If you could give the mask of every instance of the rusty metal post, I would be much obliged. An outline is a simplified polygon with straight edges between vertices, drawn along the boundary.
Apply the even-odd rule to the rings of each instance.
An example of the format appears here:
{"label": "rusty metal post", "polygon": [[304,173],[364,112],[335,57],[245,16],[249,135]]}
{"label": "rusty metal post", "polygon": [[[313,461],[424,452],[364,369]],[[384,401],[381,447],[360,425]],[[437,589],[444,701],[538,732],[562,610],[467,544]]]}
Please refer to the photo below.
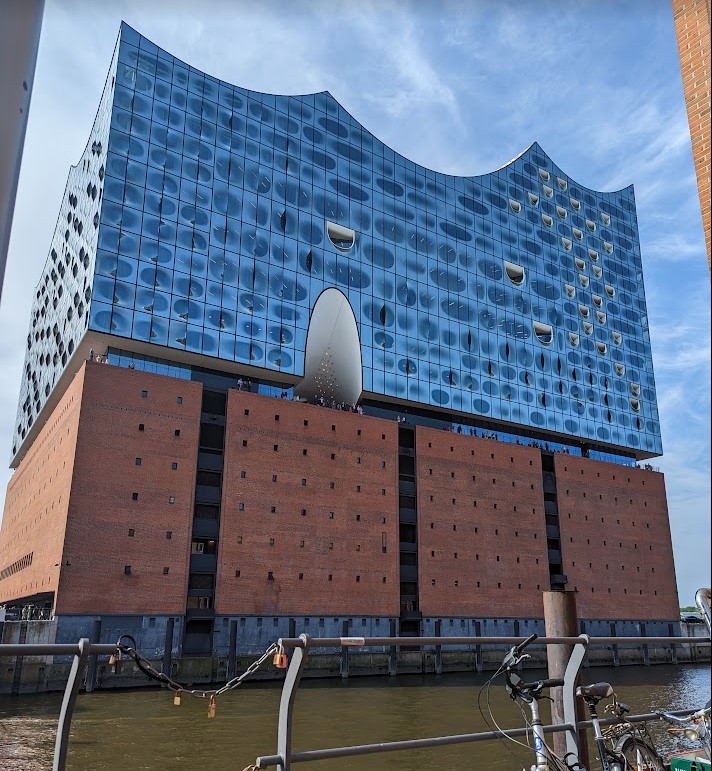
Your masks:
{"label": "rusty metal post", "polygon": [[[543,593],[545,631],[546,637],[574,637],[580,634],[576,606],[576,593],[572,591],[549,591]],[[564,678],[567,664],[573,650],[574,645],[547,645],[548,674],[550,678]],[[550,689],[552,700],[552,724],[565,723],[564,714],[563,689],[558,687]],[[585,767],[589,766],[586,731],[582,729],[579,733],[579,760]],[[566,736],[562,733],[556,733],[553,737],[554,752],[562,758],[567,752]],[[577,703],[577,721],[585,719],[581,703]]]}

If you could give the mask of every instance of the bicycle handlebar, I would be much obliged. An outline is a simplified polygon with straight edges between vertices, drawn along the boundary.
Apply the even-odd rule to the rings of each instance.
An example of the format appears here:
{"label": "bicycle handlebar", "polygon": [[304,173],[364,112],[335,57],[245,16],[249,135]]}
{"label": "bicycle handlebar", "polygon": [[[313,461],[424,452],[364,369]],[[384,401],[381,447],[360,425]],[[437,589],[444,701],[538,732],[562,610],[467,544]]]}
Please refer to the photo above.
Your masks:
{"label": "bicycle handlebar", "polygon": [[528,637],[528,638],[518,645],[514,647],[512,652],[516,655],[521,654],[523,650],[536,640],[538,636],[535,632]]}
{"label": "bicycle handlebar", "polygon": [[546,688],[560,687],[564,685],[564,679],[544,679],[539,681],[521,683],[517,685],[517,688],[521,690],[539,690]]}

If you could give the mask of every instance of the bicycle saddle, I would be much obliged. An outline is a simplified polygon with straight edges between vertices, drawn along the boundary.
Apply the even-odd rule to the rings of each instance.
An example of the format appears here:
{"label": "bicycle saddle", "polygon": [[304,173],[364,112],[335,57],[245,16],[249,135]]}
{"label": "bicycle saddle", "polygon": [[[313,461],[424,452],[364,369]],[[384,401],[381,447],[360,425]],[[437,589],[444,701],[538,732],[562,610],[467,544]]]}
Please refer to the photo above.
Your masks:
{"label": "bicycle saddle", "polygon": [[602,699],[613,695],[613,688],[609,683],[603,682],[590,685],[579,686],[576,691],[576,695],[590,701],[597,703]]}

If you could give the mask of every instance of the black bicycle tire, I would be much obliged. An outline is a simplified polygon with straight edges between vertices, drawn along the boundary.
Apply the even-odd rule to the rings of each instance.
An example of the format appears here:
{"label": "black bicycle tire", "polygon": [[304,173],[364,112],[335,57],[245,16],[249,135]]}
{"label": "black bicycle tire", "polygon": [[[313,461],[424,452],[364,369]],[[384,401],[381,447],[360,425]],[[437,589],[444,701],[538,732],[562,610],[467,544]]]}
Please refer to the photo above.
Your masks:
{"label": "black bicycle tire", "polygon": [[[614,750],[615,755],[626,757],[625,753],[627,749],[641,748],[649,756],[649,760],[654,762],[644,771],[665,771],[665,766],[663,760],[658,754],[654,747],[644,740],[638,738],[632,734],[628,733],[621,736],[616,743]],[[641,771],[635,768],[631,771]]]}

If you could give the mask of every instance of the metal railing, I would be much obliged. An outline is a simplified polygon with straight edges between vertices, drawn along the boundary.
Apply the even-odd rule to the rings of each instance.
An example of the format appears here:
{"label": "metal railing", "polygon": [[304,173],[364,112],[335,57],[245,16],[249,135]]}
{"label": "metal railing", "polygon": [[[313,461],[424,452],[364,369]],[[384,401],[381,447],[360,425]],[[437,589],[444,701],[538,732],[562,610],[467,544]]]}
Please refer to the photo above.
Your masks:
{"label": "metal railing", "polygon": [[0,657],[7,656],[74,656],[66,685],[60,711],[53,760],[53,771],[65,771],[70,730],[76,700],[89,656],[116,654],[117,648],[116,644],[92,644],[84,637],[76,644],[0,644]]}
{"label": "metal railing", "polygon": [[[282,689],[278,723],[277,754],[257,757],[255,765],[258,769],[277,767],[278,771],[289,771],[294,763],[429,747],[447,746],[503,738],[505,731],[494,731],[321,749],[297,752],[292,752],[292,726],[296,693],[311,650],[319,648],[341,648],[345,657],[352,648],[389,647],[393,653],[401,646],[434,646],[438,656],[443,646],[482,645],[513,645],[524,641],[522,637],[364,637],[312,638],[304,633],[297,638],[280,638],[278,645],[292,652]],[[87,667],[87,682],[93,682],[98,656],[110,656],[117,653],[117,644],[96,644],[83,637],[77,644],[0,644],[0,657],[51,656],[72,656],[73,660],[66,685],[59,715],[52,771],[65,771],[71,723],[78,693]],[[668,645],[709,645],[710,641],[703,638],[661,637],[592,637],[581,635],[577,637],[540,637],[532,645],[569,645],[573,647],[564,675],[563,698],[564,722],[543,727],[546,733],[566,732],[567,752],[572,752],[578,757],[578,730],[591,727],[588,722],[577,722],[575,706],[575,682],[588,647],[606,645],[614,646],[663,644]],[[509,737],[526,736],[527,728],[504,729]],[[625,717],[630,723],[656,718],[654,714]],[[690,710],[671,713],[682,716],[692,714]]]}
{"label": "metal railing", "polygon": [[[275,767],[280,771],[291,771],[292,764],[306,762],[429,747],[437,747],[512,737],[526,736],[528,729],[523,728],[395,741],[294,752],[292,748],[292,731],[296,693],[311,650],[317,648],[341,648],[345,652],[352,648],[395,646],[435,646],[437,651],[443,646],[520,644],[526,637],[379,637],[373,638],[349,637],[313,639],[304,633],[297,638],[280,638],[277,643],[281,648],[293,651],[282,689],[278,721],[277,754],[258,756],[253,767],[260,769]],[[573,645],[564,674],[563,697],[563,723],[544,726],[544,733],[566,732],[566,752],[579,757],[579,730],[590,728],[590,723],[577,721],[575,691],[577,678],[588,647],[603,645],[649,645],[654,644],[681,645],[710,644],[706,640],[671,637],[590,637],[584,634],[577,637],[540,637],[531,645]],[[625,716],[628,722],[639,722],[657,718],[655,714]],[[694,710],[675,712],[679,716],[690,715]]]}

